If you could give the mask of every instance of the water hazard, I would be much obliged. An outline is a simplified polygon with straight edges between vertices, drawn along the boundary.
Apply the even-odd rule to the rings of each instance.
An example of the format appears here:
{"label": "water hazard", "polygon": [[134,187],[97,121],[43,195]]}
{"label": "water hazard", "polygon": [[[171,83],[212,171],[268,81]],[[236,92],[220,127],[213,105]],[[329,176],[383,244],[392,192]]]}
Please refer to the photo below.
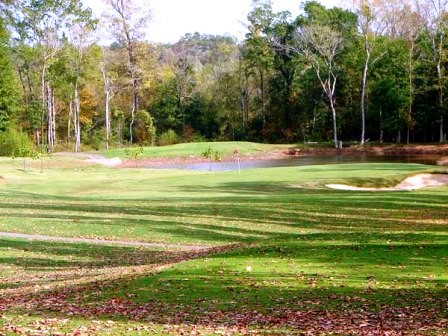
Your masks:
{"label": "water hazard", "polygon": [[[279,159],[240,161],[241,169],[265,168],[303,166],[315,165],[334,164],[363,163],[414,163],[431,165],[435,165],[437,160],[442,156],[432,155],[409,155],[405,156],[400,156],[304,156]],[[238,165],[236,161],[230,162],[216,162],[181,164],[173,164],[156,167],[162,169],[178,169],[191,170],[214,171],[229,171],[238,170]]]}

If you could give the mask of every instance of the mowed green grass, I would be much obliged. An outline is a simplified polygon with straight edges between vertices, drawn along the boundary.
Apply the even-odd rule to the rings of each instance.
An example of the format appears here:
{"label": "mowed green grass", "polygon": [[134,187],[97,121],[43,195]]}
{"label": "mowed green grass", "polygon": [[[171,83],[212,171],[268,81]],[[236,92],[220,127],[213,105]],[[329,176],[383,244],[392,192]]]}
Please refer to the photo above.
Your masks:
{"label": "mowed green grass", "polygon": [[[118,239],[143,241],[216,245],[239,242],[255,242],[260,240],[289,238],[300,234],[335,231],[345,228],[356,231],[369,231],[372,227],[382,227],[387,220],[387,227],[401,229],[405,223],[441,229],[436,225],[422,220],[433,208],[433,201],[429,201],[428,192],[371,193],[336,191],[326,188],[324,184],[333,182],[368,181],[373,176],[383,182],[399,180],[410,174],[425,171],[428,167],[421,165],[393,164],[336,165],[245,170],[239,176],[237,172],[216,173],[170,170],[132,169],[124,170],[95,167],[83,167],[75,169],[46,169],[43,174],[35,170],[24,172],[18,169],[3,173],[0,207],[0,231],[80,237]],[[426,199],[420,212],[414,211],[414,201]]]}
{"label": "mowed green grass", "polygon": [[[144,147],[144,151],[140,157],[145,157],[149,158],[158,157],[187,157],[191,156],[200,157],[202,153],[210,147],[215,151],[218,151],[221,156],[232,156],[236,148],[241,156],[276,150],[286,150],[295,147],[291,145],[281,145],[265,144],[249,142],[199,142],[197,143],[183,143],[174,145],[155,147]],[[97,152],[109,158],[118,157],[126,157],[125,149],[111,149],[111,150]]]}
{"label": "mowed green grass", "polygon": [[[428,328],[417,333],[437,334],[434,328],[446,318],[448,271],[448,186],[409,192],[357,192],[332,190],[325,187],[326,183],[354,183],[360,185],[392,185],[407,176],[434,169],[428,166],[412,164],[355,164],[244,170],[240,176],[237,172],[195,172],[170,170],[133,169],[123,170],[94,167],[61,168],[59,164],[48,163],[42,175],[36,167],[27,172],[20,171],[20,163],[5,160],[0,167],[0,231],[81,237],[213,246],[237,246],[203,256],[177,250],[39,242],[30,243],[19,239],[0,239],[0,311],[3,304],[3,330],[10,331],[12,326],[36,330],[36,320],[53,331],[120,334],[126,332],[132,334],[190,334],[198,330],[204,333],[287,332],[324,328],[313,314],[328,313],[327,320],[348,314],[345,326],[356,325],[358,335],[373,322],[364,317],[391,310],[390,320],[421,321]],[[173,265],[154,274],[153,267],[168,263]],[[14,293],[26,299],[7,301],[8,293]],[[301,320],[299,328],[290,323]]]}

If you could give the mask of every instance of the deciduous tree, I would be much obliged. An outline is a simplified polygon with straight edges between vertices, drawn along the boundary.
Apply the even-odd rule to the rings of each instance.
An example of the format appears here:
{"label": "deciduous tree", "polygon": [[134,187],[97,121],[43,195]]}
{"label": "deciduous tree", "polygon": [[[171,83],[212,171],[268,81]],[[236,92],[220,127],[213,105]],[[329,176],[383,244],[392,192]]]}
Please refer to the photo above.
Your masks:
{"label": "deciduous tree", "polygon": [[115,37],[118,43],[126,47],[128,55],[128,70],[132,87],[132,96],[131,119],[129,126],[130,130],[130,142],[132,145],[133,139],[133,127],[135,114],[139,109],[139,97],[140,71],[138,66],[137,53],[137,42],[144,37],[144,30],[147,26],[151,17],[147,1],[138,4],[136,0],[104,0],[110,9],[105,13],[104,18],[111,34]]}

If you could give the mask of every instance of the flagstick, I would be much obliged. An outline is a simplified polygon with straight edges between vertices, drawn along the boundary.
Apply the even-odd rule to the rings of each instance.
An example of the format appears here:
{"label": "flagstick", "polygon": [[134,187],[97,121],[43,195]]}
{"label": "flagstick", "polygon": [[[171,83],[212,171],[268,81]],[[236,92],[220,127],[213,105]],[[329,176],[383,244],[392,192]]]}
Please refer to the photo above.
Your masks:
{"label": "flagstick", "polygon": [[239,156],[237,153],[237,156],[238,170],[240,176],[241,174],[240,161]]}

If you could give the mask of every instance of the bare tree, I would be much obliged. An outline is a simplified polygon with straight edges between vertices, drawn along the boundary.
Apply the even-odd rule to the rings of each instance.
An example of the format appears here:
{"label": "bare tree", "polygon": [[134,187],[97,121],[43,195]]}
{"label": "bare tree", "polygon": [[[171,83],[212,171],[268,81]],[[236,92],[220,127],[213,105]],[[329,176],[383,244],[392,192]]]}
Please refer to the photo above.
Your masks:
{"label": "bare tree", "polygon": [[75,138],[75,152],[78,152],[80,147],[81,140],[80,139],[81,130],[80,129],[80,103],[78,86],[78,82],[76,81],[74,85],[74,112],[73,116],[74,120]]}
{"label": "bare tree", "polygon": [[185,112],[185,101],[191,98],[194,92],[194,71],[195,65],[197,61],[190,51],[188,47],[182,44],[180,44],[173,48],[173,57],[175,76],[175,83],[177,104],[182,118],[182,128],[184,132],[186,125]]}
{"label": "bare tree", "polygon": [[302,56],[314,70],[317,76],[329,103],[332,114],[333,124],[333,138],[335,147],[339,148],[337,133],[337,117],[335,105],[335,91],[338,77],[337,74],[337,65],[335,62],[343,40],[341,34],[333,30],[328,26],[312,25],[300,27],[296,33],[294,40],[294,45],[282,45],[281,43],[274,41],[274,45],[296,54]]}
{"label": "bare tree", "polygon": [[47,142],[49,146],[49,147],[53,149],[56,143],[56,107],[54,95],[54,91],[50,84],[51,83],[47,83],[46,90],[47,88],[47,111],[48,109],[47,118]]}
{"label": "bare tree", "polygon": [[353,0],[353,6],[358,17],[358,25],[359,33],[363,40],[364,52],[365,56],[363,70],[361,90],[361,145],[365,144],[366,112],[366,97],[368,73],[370,68],[386,53],[375,54],[376,42],[377,37],[383,33],[387,26],[387,21],[381,15],[382,11],[381,0],[380,2],[373,0]]}
{"label": "bare tree", "polygon": [[89,25],[81,22],[74,25],[70,28],[69,33],[70,39],[74,47],[73,64],[73,99],[74,107],[73,111],[69,109],[70,114],[73,112],[73,118],[75,135],[75,144],[74,151],[78,152],[81,145],[81,134],[80,115],[81,109],[79,95],[79,83],[82,76],[85,72],[84,68],[85,56],[85,52],[88,46],[92,44],[93,42],[92,32]]}
{"label": "bare tree", "polygon": [[408,1],[403,1],[402,3],[396,4],[395,8],[391,8],[387,13],[394,14],[396,30],[399,36],[407,43],[408,51],[408,74],[409,96],[409,103],[406,120],[407,128],[407,143],[410,143],[410,131],[414,124],[412,115],[414,96],[414,69],[415,65],[414,59],[417,40],[423,27],[422,22],[422,18],[419,13],[414,10]]}
{"label": "bare tree", "polygon": [[105,103],[105,114],[106,136],[106,149],[109,150],[110,138],[111,129],[110,114],[110,100],[114,97],[114,93],[112,84],[113,84],[111,79],[107,73],[107,62],[108,62],[105,50],[103,48],[103,60],[101,64],[100,68],[103,78],[104,85]]}
{"label": "bare tree", "polygon": [[144,30],[147,26],[151,18],[150,11],[146,2],[139,3],[135,0],[103,0],[109,7],[109,11],[103,14],[110,33],[114,36],[117,42],[125,46],[128,54],[128,70],[130,77],[132,88],[132,96],[133,98],[131,110],[130,133],[130,142],[132,145],[133,139],[133,126],[135,118],[135,114],[139,108],[139,78],[140,74],[138,66],[136,48],[136,43],[144,37]]}

